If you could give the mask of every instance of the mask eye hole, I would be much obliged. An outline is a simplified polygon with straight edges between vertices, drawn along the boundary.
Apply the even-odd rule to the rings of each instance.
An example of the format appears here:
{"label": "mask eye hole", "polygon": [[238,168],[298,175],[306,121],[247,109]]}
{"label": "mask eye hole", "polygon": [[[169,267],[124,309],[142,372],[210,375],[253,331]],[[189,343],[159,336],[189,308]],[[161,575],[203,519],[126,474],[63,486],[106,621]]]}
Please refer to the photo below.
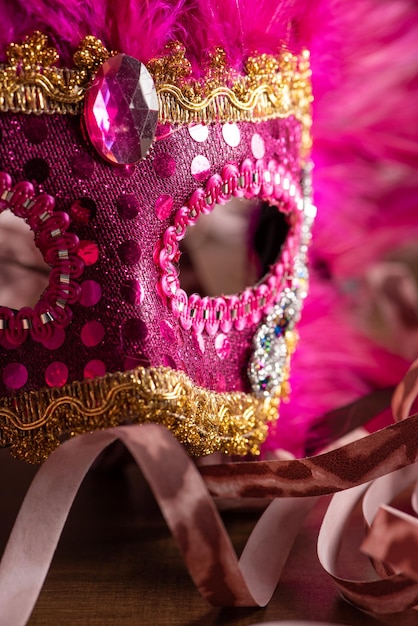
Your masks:
{"label": "mask eye hole", "polygon": [[[156,286],[158,292],[185,329],[193,328],[198,334],[204,330],[215,335],[219,327],[225,333],[233,327],[240,330],[254,325],[280,300],[281,294],[298,281],[305,281],[304,253],[302,249],[304,210],[304,191],[301,180],[295,179],[294,175],[273,158],[266,162],[246,159],[239,166],[229,163],[223,168],[222,173],[211,176],[205,186],[195,190],[185,205],[178,209],[170,226],[166,229],[154,248],[154,260],[160,271],[160,278]],[[273,246],[268,247],[268,254],[255,264],[263,275],[263,266],[268,266],[268,271],[256,282],[240,291],[230,294],[221,291],[221,295],[213,296],[196,293],[189,295],[180,283],[179,261],[181,257],[181,245],[189,230],[206,215],[212,215],[218,204],[223,208],[234,199],[256,201],[261,207],[265,205],[273,207],[273,212],[282,213],[285,228],[279,227],[286,236],[284,242],[278,241],[280,252],[278,258]],[[301,261],[297,268],[294,263],[300,257]],[[276,259],[270,266],[270,258]]]}
{"label": "mask eye hole", "polygon": [[34,307],[41,295],[48,285],[49,280],[50,268],[45,261],[40,251],[35,244],[33,232],[25,221],[14,214],[7,208],[0,215],[0,306],[18,310],[23,307]]}
{"label": "mask eye hole", "polygon": [[268,272],[272,264],[278,259],[282,247],[289,231],[289,225],[285,216],[277,208],[257,199],[233,198],[224,205],[216,205],[210,215],[202,215],[193,227],[188,229],[185,237],[180,243],[179,276],[180,286],[187,294],[198,293],[203,296],[212,296],[229,295],[242,291],[247,287],[256,283]]}
{"label": "mask eye hole", "polygon": [[[29,181],[21,181],[12,186],[12,180],[8,173],[0,171],[0,213],[8,215],[10,211],[16,219],[28,225],[32,234],[34,243],[42,256],[45,265],[39,266],[42,273],[46,264],[48,269],[46,273],[47,285],[42,284],[40,296],[34,306],[25,305],[19,307],[15,298],[8,307],[0,292],[0,340],[14,347],[20,346],[29,336],[35,341],[44,342],[51,339],[56,328],[65,328],[70,323],[72,316],[71,305],[78,301],[81,289],[78,281],[84,270],[84,261],[79,252],[79,241],[76,235],[68,231],[70,224],[70,216],[65,212],[55,210],[55,199],[46,193],[37,194]],[[6,266],[12,257],[16,260],[15,265],[22,266],[27,265],[10,246],[3,249],[3,261]],[[13,279],[14,296],[16,293],[17,282]],[[36,261],[31,259],[29,267],[33,267]],[[24,237],[31,237],[25,233]],[[18,228],[24,227],[19,224]]]}

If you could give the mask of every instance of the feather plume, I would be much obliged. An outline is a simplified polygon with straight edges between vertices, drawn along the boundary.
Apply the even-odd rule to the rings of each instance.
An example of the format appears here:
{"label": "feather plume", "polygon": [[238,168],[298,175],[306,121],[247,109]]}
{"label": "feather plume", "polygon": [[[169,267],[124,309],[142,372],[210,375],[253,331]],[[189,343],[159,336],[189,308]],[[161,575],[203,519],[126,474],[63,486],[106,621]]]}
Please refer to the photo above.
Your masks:
{"label": "feather plume", "polygon": [[380,388],[395,386],[405,373],[410,361],[418,355],[418,287],[412,276],[418,277],[418,256],[415,251],[418,237],[418,6],[414,0],[354,0],[348,3],[329,0],[321,3],[320,13],[310,32],[314,95],[314,187],[318,213],[311,250],[311,287],[300,325],[300,345],[292,361],[292,392],[290,404],[283,406],[277,428],[267,441],[266,450],[286,448],[298,456],[304,455],[310,433],[324,413]]}
{"label": "feather plume", "polygon": [[[92,34],[102,39],[109,48],[132,54],[144,62],[163,52],[166,44],[176,38],[185,44],[197,75],[202,67],[208,51],[215,46],[224,46],[230,65],[240,70],[244,57],[255,51],[273,53],[284,43],[294,52],[304,44],[311,49],[314,90],[314,130],[315,194],[318,212],[312,249],[312,284],[300,327],[301,341],[293,362],[292,401],[284,407],[276,430],[272,432],[265,449],[286,448],[297,455],[304,454],[310,430],[325,412],[375,389],[396,384],[418,347],[406,338],[418,336],[404,331],[401,336],[388,322],[385,334],[376,337],[370,315],[371,285],[376,268],[389,261],[403,259],[417,240],[418,156],[418,8],[416,0],[259,0],[36,0],[0,0],[2,27],[0,31],[0,52],[3,56],[8,42],[18,42],[36,28],[48,33],[66,65],[71,63],[72,54],[83,35]],[[412,300],[405,295],[403,309]],[[418,260],[412,270],[418,275]]]}
{"label": "feather plume", "polygon": [[108,47],[133,55],[145,62],[154,56],[162,53],[168,41],[178,40],[184,42],[197,73],[204,62],[207,52],[217,46],[225,47],[230,64],[239,69],[243,57],[254,51],[275,53],[284,42],[292,48],[300,47],[299,28],[295,27],[303,16],[308,0],[283,0],[280,4],[273,0],[209,0],[35,0],[30,3],[20,0],[11,3],[6,0],[0,0],[3,23],[0,35],[0,48],[4,51],[6,45],[12,41],[17,42],[37,28],[47,33],[58,48],[61,56],[66,63],[70,62],[72,53],[82,37],[88,34],[92,34],[102,39]]}

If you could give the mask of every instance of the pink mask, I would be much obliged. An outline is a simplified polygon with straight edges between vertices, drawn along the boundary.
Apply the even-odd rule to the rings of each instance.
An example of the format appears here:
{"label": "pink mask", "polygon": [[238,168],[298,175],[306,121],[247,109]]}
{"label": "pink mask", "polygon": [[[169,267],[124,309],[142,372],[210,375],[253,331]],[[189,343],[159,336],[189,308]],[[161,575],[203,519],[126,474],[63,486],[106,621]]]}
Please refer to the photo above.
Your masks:
{"label": "pink mask", "polygon": [[[280,398],[286,395],[290,356],[296,343],[296,325],[307,286],[306,256],[314,210],[310,200],[309,168],[304,160],[309,142],[309,71],[306,56],[294,57],[284,52],[261,77],[251,69],[251,59],[242,75],[228,71],[218,51],[212,58],[212,71],[197,83],[208,104],[190,95],[191,79],[184,72],[176,77],[169,73],[181,59],[188,70],[182,47],[177,44],[166,56],[148,63],[150,74],[142,64],[126,55],[110,56],[96,39],[90,38],[83,45],[97,56],[89,83],[80,86],[78,101],[44,94],[40,78],[35,87],[20,86],[0,118],[1,210],[8,209],[29,224],[37,245],[50,269],[49,284],[36,305],[15,310],[0,306],[0,445],[11,446],[13,454],[31,461],[42,460],[66,436],[125,423],[153,421],[166,425],[193,454],[202,455],[219,450],[228,454],[256,454],[267,432],[268,423],[276,418]],[[234,199],[247,199],[278,208],[288,233],[275,261],[268,264],[254,284],[234,294],[208,296],[185,292],[179,269],[182,242],[188,230],[205,215]],[[273,62],[273,58],[258,56],[253,64]],[[53,79],[60,71],[49,67]],[[36,39],[26,39],[28,50]],[[37,107],[40,115],[26,114]],[[20,65],[15,63],[17,84]]]}

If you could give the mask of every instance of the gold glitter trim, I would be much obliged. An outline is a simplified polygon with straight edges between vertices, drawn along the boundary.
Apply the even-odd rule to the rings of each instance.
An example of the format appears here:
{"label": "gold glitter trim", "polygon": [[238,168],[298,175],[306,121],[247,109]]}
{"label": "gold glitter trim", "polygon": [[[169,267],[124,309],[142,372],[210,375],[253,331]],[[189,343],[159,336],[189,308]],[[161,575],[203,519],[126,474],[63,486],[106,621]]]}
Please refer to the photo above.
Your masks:
{"label": "gold glitter trim", "polygon": [[[311,106],[312,98],[310,78],[309,55],[305,50],[299,57],[283,50],[278,57],[266,54],[256,55],[248,58],[242,75],[228,67],[224,49],[218,48],[210,55],[202,76],[199,80],[192,77],[192,66],[185,56],[185,47],[177,42],[168,45],[167,54],[150,61],[147,66],[155,81],[159,103],[159,121],[177,124],[248,121],[262,121],[279,117],[285,118],[293,115],[301,122],[303,130],[303,145],[306,153],[310,148]],[[108,51],[101,41],[92,36],[85,37],[73,57],[75,67],[71,69],[54,67],[58,59],[58,52],[48,45],[48,37],[37,30],[33,35],[26,37],[22,44],[11,43],[6,50],[8,62],[0,66],[0,111],[5,112],[77,114],[81,112],[85,93],[94,75],[105,60],[114,53]]]}
{"label": "gold glitter trim", "polygon": [[6,50],[8,62],[0,66],[0,111],[7,111],[39,114],[44,113],[76,114],[81,111],[85,91],[96,71],[110,55],[100,40],[92,36],[85,37],[73,56],[75,69],[58,68],[53,65],[58,59],[58,53],[54,48],[48,47],[48,37],[36,30],[31,36],[26,37],[22,44],[11,43]]}
{"label": "gold glitter trim", "polygon": [[182,372],[166,368],[139,368],[129,372],[110,374],[100,378],[71,383],[61,388],[48,389],[22,394],[14,398],[3,398],[0,402],[0,446],[9,446],[13,455],[29,462],[36,463],[42,462],[66,437],[129,423],[141,424],[149,422],[158,423],[168,428],[192,455],[199,456],[219,451],[232,455],[258,454],[260,446],[267,434],[268,423],[277,419],[279,398],[265,399],[241,392],[218,393],[198,387]]}
{"label": "gold glitter trim", "polygon": [[244,73],[240,74],[227,66],[225,50],[218,48],[209,56],[207,66],[203,76],[197,81],[192,75],[192,66],[185,56],[185,48],[177,42],[170,45],[167,54],[150,61],[147,66],[155,81],[160,107],[159,115],[160,121],[180,124],[243,121],[259,121],[294,116],[302,123],[304,152],[308,152],[311,146],[310,134],[312,93],[310,77],[309,54],[305,49],[298,57],[285,50],[277,56],[264,54],[248,57],[244,67]]}

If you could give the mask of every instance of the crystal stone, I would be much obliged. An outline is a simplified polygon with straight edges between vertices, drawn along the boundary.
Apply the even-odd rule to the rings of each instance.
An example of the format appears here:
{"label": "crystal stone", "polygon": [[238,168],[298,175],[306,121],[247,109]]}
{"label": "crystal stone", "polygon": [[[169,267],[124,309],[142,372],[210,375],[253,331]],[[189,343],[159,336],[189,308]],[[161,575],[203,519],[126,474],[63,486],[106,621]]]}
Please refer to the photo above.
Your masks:
{"label": "crystal stone", "polygon": [[84,112],[86,128],[92,144],[102,157],[113,164],[122,165],[133,164],[145,158],[154,139],[158,118],[158,102],[154,82],[145,65],[133,57],[123,54],[119,54],[106,60],[100,68],[86,94]]}

